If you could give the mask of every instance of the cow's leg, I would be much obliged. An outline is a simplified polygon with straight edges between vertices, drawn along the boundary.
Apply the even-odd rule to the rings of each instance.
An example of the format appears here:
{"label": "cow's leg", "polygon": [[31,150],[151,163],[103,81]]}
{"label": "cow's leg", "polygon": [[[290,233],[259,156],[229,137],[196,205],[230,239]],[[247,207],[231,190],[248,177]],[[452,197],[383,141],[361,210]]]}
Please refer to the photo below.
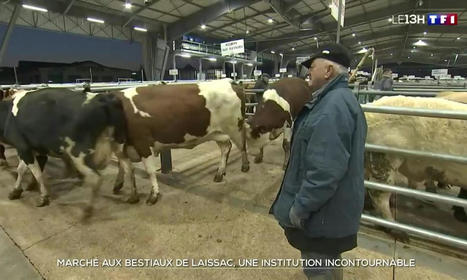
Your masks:
{"label": "cow's leg", "polygon": [[156,175],[156,170],[157,162],[155,156],[152,154],[146,158],[142,157],[142,161],[146,171],[150,177],[151,185],[152,183],[152,188],[150,193],[146,201],[147,204],[150,205],[155,204],[157,201],[159,196],[159,188]]}
{"label": "cow's leg", "polygon": [[245,150],[241,152],[242,154],[242,164],[241,171],[244,172],[248,172],[250,167],[249,168],[249,163],[247,151]]}
{"label": "cow's leg", "polygon": [[11,200],[18,199],[21,197],[21,192],[22,194],[23,190],[21,187],[21,183],[23,179],[23,177],[28,168],[27,167],[26,163],[22,160],[21,159],[17,168],[17,177],[14,188],[13,189],[9,194],[8,198]]}
{"label": "cow's leg", "polygon": [[119,194],[124,184],[124,171],[121,160],[119,158],[118,165],[118,169],[117,178],[114,184],[113,191],[114,194]]}
{"label": "cow's leg", "polygon": [[[464,208],[459,206],[453,206],[452,208],[454,211],[454,217],[458,220],[462,222],[467,222],[467,215]],[[467,190],[463,188],[461,188],[459,193],[458,198],[467,199]]]}
{"label": "cow's leg", "polygon": [[91,195],[86,207],[84,208],[83,219],[89,218],[92,214],[95,201],[99,192],[100,186],[102,181],[100,175],[97,171],[85,164],[84,156],[76,157],[71,154],[69,156],[77,170],[79,172],[83,175],[84,179],[83,180],[83,186],[91,188]]}
{"label": "cow's leg", "polygon": [[0,166],[7,166],[7,163],[5,155],[5,148],[4,146],[0,144]]}
{"label": "cow's leg", "polygon": [[[369,160],[371,163],[371,176],[379,182],[394,185],[396,184],[398,173],[397,171],[403,163],[402,159],[394,157],[388,157],[387,155],[379,153],[371,153]],[[390,204],[391,193],[370,189],[369,188],[368,192],[375,208],[382,216],[385,219],[391,221],[395,221],[394,217],[391,211]],[[391,229],[386,229],[387,232],[397,239],[404,241],[408,241],[409,239],[407,233],[399,230]]]}
{"label": "cow's leg", "polygon": [[49,198],[49,192],[46,186],[45,185],[43,178],[43,173],[42,171],[45,166],[45,164],[47,160],[47,156],[39,156],[35,159],[33,164],[28,165],[28,167],[32,173],[35,179],[39,185],[40,191],[40,195],[41,195],[36,204],[37,207],[42,207],[47,205],[50,203]]}
{"label": "cow's leg", "polygon": [[216,141],[216,142],[219,147],[221,151],[221,158],[219,166],[216,174],[214,178],[214,182],[221,182],[223,179],[223,177],[226,173],[226,168],[227,162],[232,146],[232,144],[230,140],[226,140],[228,141]]}
{"label": "cow's leg", "polygon": [[255,156],[254,163],[256,163],[257,164],[262,162],[263,161],[264,149],[263,151],[264,147],[261,147],[260,150],[259,154]]}
{"label": "cow's leg", "polygon": [[[45,164],[46,164],[48,160],[48,156],[46,155],[38,155],[36,158],[38,162],[41,172],[44,172]],[[30,182],[26,188],[27,191],[31,191],[37,189],[38,185],[38,181],[34,179],[36,178],[33,175],[33,180]]]}
{"label": "cow's leg", "polygon": [[126,184],[131,183],[131,188],[130,186],[131,192],[129,198],[128,197],[127,202],[133,204],[139,202],[139,197],[137,192],[135,179],[134,170],[133,166],[129,158],[123,157],[119,159],[119,173],[120,171],[120,167],[123,171],[124,176],[124,184]]}

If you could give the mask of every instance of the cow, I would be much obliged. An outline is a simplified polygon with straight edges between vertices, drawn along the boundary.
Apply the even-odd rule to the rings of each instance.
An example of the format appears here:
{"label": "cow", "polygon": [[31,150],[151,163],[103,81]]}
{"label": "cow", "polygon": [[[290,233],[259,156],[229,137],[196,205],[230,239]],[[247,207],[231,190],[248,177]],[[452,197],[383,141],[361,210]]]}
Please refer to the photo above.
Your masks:
{"label": "cow", "polygon": [[18,91],[11,100],[0,102],[0,116],[7,116],[3,128],[3,141],[16,148],[20,162],[17,169],[18,176],[13,189],[9,194],[9,199],[19,199],[22,193],[21,182],[26,170],[30,169],[40,188],[40,196],[36,206],[41,207],[49,204],[49,192],[43,180],[42,173],[48,156],[66,157],[84,177],[84,185],[92,188],[92,194],[88,204],[84,210],[84,217],[89,217],[92,212],[94,201],[101,183],[99,170],[107,165],[114,151],[119,156],[126,138],[126,124],[121,103],[119,99],[112,95],[91,93],[74,92],[70,90],[49,88],[30,91]]}
{"label": "cow", "polygon": [[[366,113],[368,128],[367,143],[399,148],[462,156],[467,156],[467,121],[461,120],[421,117],[389,114]],[[436,181],[461,187],[460,198],[467,198],[467,167],[462,164],[438,160],[419,158],[413,158],[399,155],[368,152],[366,156],[366,165],[367,179],[395,185],[407,184],[412,185],[425,181],[431,182]],[[384,97],[372,103],[373,106],[382,106],[416,108],[427,108],[437,110],[467,111],[467,105],[439,98],[430,98],[396,96],[392,97]],[[368,191],[376,209],[388,220],[394,220],[389,203],[391,193],[374,190]],[[460,207],[455,210],[455,217],[466,222],[465,213]]]}
{"label": "cow", "polygon": [[[249,169],[249,165],[246,148],[245,127],[245,105],[243,88],[232,83],[231,79],[224,79],[194,84],[164,85],[159,85],[135,87],[112,93],[122,101],[128,129],[127,141],[124,150],[127,159],[121,161],[119,172],[114,188],[114,193],[118,193],[124,184],[131,183],[131,194],[127,202],[134,203],[139,201],[134,181],[134,177],[130,161],[142,161],[151,181],[152,189],[146,201],[147,204],[155,204],[159,196],[159,189],[156,174],[156,157],[162,149],[183,148],[192,148],[207,141],[216,141],[221,151],[221,159],[214,179],[215,183],[222,181],[226,171],[226,165],[232,145],[231,141],[240,149],[242,156],[242,171],[246,173]],[[265,137],[254,141],[268,141]]]}
{"label": "cow", "polygon": [[[312,90],[304,79],[296,78],[283,78],[273,84],[264,92],[262,100],[258,105],[254,116],[250,118],[248,122],[249,126],[249,132],[246,137],[249,139],[257,139],[267,134],[270,140],[274,140],[282,133],[284,133],[283,143],[282,144],[285,154],[283,165],[283,169],[286,168],[290,154],[290,141],[292,131],[291,127],[293,122],[303,107],[305,103],[311,100],[312,96]],[[262,162],[263,146],[260,146],[260,155],[255,158],[255,162]],[[259,141],[262,145],[265,141]]]}
{"label": "cow", "polygon": [[448,100],[449,100],[462,103],[467,104],[467,92],[441,92],[435,97],[442,98]]}
{"label": "cow", "polygon": [[[271,140],[277,138],[282,132],[283,134],[282,147],[284,151],[283,169],[286,169],[290,153],[290,144],[292,131],[291,129],[292,121],[297,117],[298,113],[307,101],[311,100],[311,90],[308,86],[307,82],[302,79],[296,78],[284,78],[267,87],[266,83],[261,85],[268,89],[261,96],[257,106],[257,111],[255,115],[249,122],[251,124],[254,131],[253,133],[257,135],[256,130],[263,130],[263,132],[271,132]],[[287,106],[295,108],[291,113],[291,119],[283,118],[274,119],[273,115],[275,110],[283,110],[282,106],[277,108],[276,95],[282,97],[289,105]],[[264,147],[261,147],[260,152],[255,158],[254,163],[260,163],[263,159],[263,153]],[[269,121],[276,122],[275,128],[269,124],[267,129],[261,128],[269,122]],[[282,128],[277,129],[278,125]]]}

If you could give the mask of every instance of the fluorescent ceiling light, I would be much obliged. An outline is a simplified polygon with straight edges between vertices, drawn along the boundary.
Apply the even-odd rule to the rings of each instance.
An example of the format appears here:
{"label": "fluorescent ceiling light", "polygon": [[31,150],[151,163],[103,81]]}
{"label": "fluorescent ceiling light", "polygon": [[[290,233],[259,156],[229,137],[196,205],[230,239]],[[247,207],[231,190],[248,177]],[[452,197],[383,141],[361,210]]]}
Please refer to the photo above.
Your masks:
{"label": "fluorescent ceiling light", "polygon": [[202,24],[201,27],[201,29],[206,29],[206,25],[204,24]]}
{"label": "fluorescent ceiling light", "polygon": [[132,6],[131,2],[126,2],[124,5],[125,8],[127,9],[131,9],[132,7]]}
{"label": "fluorescent ceiling light", "polygon": [[209,62],[210,61],[216,62],[218,60],[216,58],[212,57],[208,58]]}
{"label": "fluorescent ceiling light", "polygon": [[283,56],[283,53],[279,53],[280,56]]}
{"label": "fluorescent ceiling light", "polygon": [[254,66],[252,65],[254,64],[250,63],[245,64],[248,66]]}
{"label": "fluorescent ceiling light", "polygon": [[360,45],[361,43],[359,40],[358,44]]}
{"label": "fluorescent ceiling light", "polygon": [[414,53],[414,50],[411,50],[411,53]]}
{"label": "fluorescent ceiling light", "polygon": [[234,60],[235,61],[231,61],[232,64],[236,64],[238,62]]}
{"label": "fluorescent ceiling light", "polygon": [[251,33],[250,32],[247,28],[246,33],[247,34]]}
{"label": "fluorescent ceiling light", "polygon": [[388,22],[392,22],[392,18],[388,18]]}
{"label": "fluorescent ceiling light", "polygon": [[134,30],[142,32],[147,32],[148,30],[147,29],[142,27],[134,26]]}
{"label": "fluorescent ceiling light", "polygon": [[462,38],[458,37],[457,36],[457,40],[460,40]]}
{"label": "fluorescent ceiling light", "polygon": [[44,8],[30,5],[24,4],[22,4],[22,6],[23,8],[37,11],[44,12],[48,12],[48,10]]}
{"label": "fluorescent ceiling light", "polygon": [[357,35],[354,33],[352,33],[352,36],[355,37]]}
{"label": "fluorescent ceiling light", "polygon": [[271,50],[271,54],[275,54],[275,51],[273,50]]}
{"label": "fluorescent ceiling light", "polygon": [[318,40],[318,38],[316,37],[314,37],[314,40]]}
{"label": "fluorescent ceiling light", "polygon": [[191,58],[191,55],[187,53],[183,53],[179,56],[186,58]]}
{"label": "fluorescent ceiling light", "polygon": [[426,30],[425,32],[423,32],[424,35],[428,35],[427,34]]}
{"label": "fluorescent ceiling light", "polygon": [[357,52],[360,54],[362,54],[367,52],[368,50],[365,48],[363,48],[359,51]]}
{"label": "fluorescent ceiling light", "polygon": [[296,49],[293,47],[290,49],[293,51]]}
{"label": "fluorescent ceiling light", "polygon": [[429,45],[425,42],[421,40],[419,40],[413,44],[416,46],[426,46]]}
{"label": "fluorescent ceiling light", "polygon": [[271,18],[269,18],[268,21],[268,23],[273,23],[275,21]]}
{"label": "fluorescent ceiling light", "polygon": [[87,19],[88,21],[102,24],[104,23],[104,20],[94,18],[90,17],[87,17]]}

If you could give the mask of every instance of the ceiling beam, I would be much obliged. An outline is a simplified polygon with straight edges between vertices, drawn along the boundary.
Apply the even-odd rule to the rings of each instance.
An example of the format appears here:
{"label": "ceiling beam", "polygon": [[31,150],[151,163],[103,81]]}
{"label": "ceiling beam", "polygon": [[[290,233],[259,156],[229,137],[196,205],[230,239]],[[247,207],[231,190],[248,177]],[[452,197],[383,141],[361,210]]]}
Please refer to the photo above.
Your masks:
{"label": "ceiling beam", "polygon": [[251,19],[259,15],[262,15],[275,12],[271,9],[267,9],[269,10],[262,11],[252,15],[244,17],[245,18],[234,20],[232,21],[217,27],[213,26],[213,28],[218,29],[222,29],[229,26],[239,23],[244,22],[247,20]]}
{"label": "ceiling beam", "polygon": [[67,7],[66,8],[63,12],[63,15],[66,15],[69,11],[73,5],[76,0],[70,0],[68,3]]}
{"label": "ceiling beam", "polygon": [[258,0],[232,0],[230,1],[224,0],[205,8],[170,25],[167,30],[167,34],[168,40],[172,40],[176,39],[180,36],[191,31],[200,25],[216,19],[221,16],[229,12],[258,2]]}

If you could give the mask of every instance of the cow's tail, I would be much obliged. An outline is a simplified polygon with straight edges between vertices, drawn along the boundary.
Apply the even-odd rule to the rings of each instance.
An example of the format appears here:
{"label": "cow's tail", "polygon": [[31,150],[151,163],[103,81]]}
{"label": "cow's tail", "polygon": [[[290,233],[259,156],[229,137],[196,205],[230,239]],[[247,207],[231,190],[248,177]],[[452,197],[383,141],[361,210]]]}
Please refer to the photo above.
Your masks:
{"label": "cow's tail", "polygon": [[116,142],[121,143],[125,143],[127,139],[127,128],[126,119],[124,114],[122,101],[116,96],[112,94],[103,94],[103,98],[102,102],[105,102],[104,106],[106,110],[107,118],[107,126],[114,127],[114,134],[113,136]]}

